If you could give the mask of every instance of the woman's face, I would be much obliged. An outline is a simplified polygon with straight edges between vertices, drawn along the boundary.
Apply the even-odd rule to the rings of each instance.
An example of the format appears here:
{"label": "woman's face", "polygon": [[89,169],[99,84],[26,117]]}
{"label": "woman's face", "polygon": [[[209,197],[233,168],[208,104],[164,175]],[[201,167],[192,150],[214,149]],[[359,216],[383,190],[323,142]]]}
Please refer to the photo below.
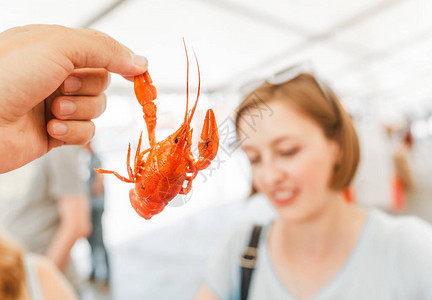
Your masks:
{"label": "woman's face", "polygon": [[253,185],[258,192],[266,195],[281,217],[288,222],[302,221],[314,216],[322,210],[335,193],[328,187],[339,152],[339,148],[335,141],[330,140],[325,137],[322,129],[311,119],[289,104],[278,100],[267,103],[274,113],[270,116],[257,120],[253,130],[240,119],[239,128],[240,140],[244,140],[241,146],[251,162],[253,177]]}

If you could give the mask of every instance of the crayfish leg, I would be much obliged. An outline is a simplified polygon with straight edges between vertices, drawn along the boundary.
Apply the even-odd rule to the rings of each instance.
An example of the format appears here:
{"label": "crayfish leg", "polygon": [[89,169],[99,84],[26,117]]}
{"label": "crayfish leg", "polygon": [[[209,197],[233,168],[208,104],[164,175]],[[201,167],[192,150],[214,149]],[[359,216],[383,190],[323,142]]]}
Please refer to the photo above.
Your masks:
{"label": "crayfish leg", "polygon": [[188,180],[189,182],[193,181],[196,177],[198,173],[198,169],[194,167],[194,159],[192,155],[190,158],[189,156],[188,163],[187,174],[192,174],[186,176],[185,180]]}
{"label": "crayfish leg", "polygon": [[[135,154],[134,163],[134,173],[135,175],[139,173],[139,169],[142,164],[142,160],[143,156],[151,150],[151,148],[149,148],[141,152],[142,137],[142,133],[141,131],[140,137],[138,143],[137,149]],[[133,178],[135,178],[134,176]]]}
{"label": "crayfish leg", "polygon": [[141,147],[142,139],[142,130],[140,136],[138,143],[135,155],[134,164],[134,173],[137,174],[138,174],[138,170],[139,164],[138,159]]}
{"label": "crayfish leg", "polygon": [[129,142],[127,157],[127,169],[129,177],[130,178],[135,178],[134,174],[130,165],[130,157],[131,147]]}
{"label": "crayfish leg", "polygon": [[129,178],[129,179],[122,176],[116,172],[114,171],[107,170],[101,169],[97,169],[95,168],[94,170],[99,173],[104,174],[112,174],[116,176],[119,179],[124,182],[130,183],[134,183],[134,182],[133,178]]}
{"label": "crayfish leg", "polygon": [[192,181],[189,181],[186,187],[182,187],[179,192],[179,194],[184,194],[184,195],[189,193],[192,187]]}

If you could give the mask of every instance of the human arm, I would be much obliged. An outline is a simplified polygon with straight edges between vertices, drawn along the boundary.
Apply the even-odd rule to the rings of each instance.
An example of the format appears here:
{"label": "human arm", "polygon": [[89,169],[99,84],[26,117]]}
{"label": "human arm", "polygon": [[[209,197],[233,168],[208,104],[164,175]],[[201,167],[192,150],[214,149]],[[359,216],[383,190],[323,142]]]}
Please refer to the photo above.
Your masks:
{"label": "human arm", "polygon": [[44,300],[55,300],[59,299],[66,300],[76,300],[77,298],[75,294],[71,285],[67,281],[61,273],[52,262],[48,259],[42,256],[35,256],[35,262],[40,288]]}
{"label": "human arm", "polygon": [[[45,154],[53,148],[66,144],[82,144],[91,139],[94,134],[94,125],[90,120],[99,116],[105,109],[105,97],[102,93],[109,81],[108,71],[120,74],[128,78],[145,72],[147,68],[147,60],[141,56],[132,55],[132,51],[105,34],[89,29],[75,29],[53,25],[31,25],[10,29],[0,34],[0,174],[15,169]],[[69,100],[69,106],[65,105],[65,100]]]}
{"label": "human arm", "polygon": [[53,260],[56,265],[61,269],[66,265],[69,257],[70,251],[74,244],[79,238],[87,236],[91,230],[91,222],[89,205],[85,190],[85,184],[80,175],[79,160],[80,147],[76,146],[67,146],[52,150],[47,156],[46,171],[48,175],[48,192],[58,213],[59,224],[47,250],[46,255]]}
{"label": "human arm", "polygon": [[70,256],[70,252],[73,246],[78,239],[89,235],[91,231],[91,224],[88,201],[86,197],[82,195],[77,195],[73,196],[67,196],[63,197],[58,200],[58,208],[60,215],[60,225],[53,238],[47,251],[46,256],[51,259],[58,268],[62,271],[66,266]]}
{"label": "human arm", "polygon": [[195,300],[217,300],[219,299],[213,292],[206,283],[203,283],[200,288],[195,297]]}

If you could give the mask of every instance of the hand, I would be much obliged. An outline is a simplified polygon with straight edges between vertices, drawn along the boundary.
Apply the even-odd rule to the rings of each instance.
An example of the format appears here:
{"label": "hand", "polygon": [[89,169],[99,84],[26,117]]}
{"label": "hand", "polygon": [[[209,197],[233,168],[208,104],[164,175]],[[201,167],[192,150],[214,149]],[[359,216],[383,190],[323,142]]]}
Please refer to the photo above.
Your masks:
{"label": "hand", "polygon": [[0,174],[15,169],[43,155],[53,148],[66,144],[84,144],[94,136],[94,125],[90,120],[99,116],[105,109],[106,99],[103,93],[109,82],[109,72],[118,73],[128,79],[147,71],[147,61],[144,57],[133,55],[132,51],[103,33],[88,29],[75,29],[52,25],[31,25],[10,29],[0,34]]}

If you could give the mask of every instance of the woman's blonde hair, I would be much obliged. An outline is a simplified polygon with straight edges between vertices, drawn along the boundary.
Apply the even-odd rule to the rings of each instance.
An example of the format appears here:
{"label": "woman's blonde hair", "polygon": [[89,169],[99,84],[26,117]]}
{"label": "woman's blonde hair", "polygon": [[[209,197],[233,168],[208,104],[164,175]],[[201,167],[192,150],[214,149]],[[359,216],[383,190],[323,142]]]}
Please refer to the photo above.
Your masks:
{"label": "woman's blonde hair", "polygon": [[19,246],[0,236],[0,299],[5,300],[10,300],[21,299],[23,292],[23,288],[25,285],[25,271],[23,259],[23,252]]}
{"label": "woman's blonde hair", "polygon": [[[349,186],[356,172],[360,157],[360,151],[358,137],[353,125],[351,117],[344,110],[340,102],[330,88],[319,84],[312,74],[302,73],[293,79],[280,84],[271,84],[266,82],[247,95],[238,108],[236,112],[235,122],[238,134],[239,132],[239,122],[246,112],[258,105],[266,105],[266,103],[273,101],[280,101],[294,106],[307,116],[317,123],[328,139],[336,141],[340,148],[340,154],[339,159],[334,167],[333,173],[329,183],[330,188],[337,190],[342,190]],[[256,192],[253,186],[251,195]]]}

